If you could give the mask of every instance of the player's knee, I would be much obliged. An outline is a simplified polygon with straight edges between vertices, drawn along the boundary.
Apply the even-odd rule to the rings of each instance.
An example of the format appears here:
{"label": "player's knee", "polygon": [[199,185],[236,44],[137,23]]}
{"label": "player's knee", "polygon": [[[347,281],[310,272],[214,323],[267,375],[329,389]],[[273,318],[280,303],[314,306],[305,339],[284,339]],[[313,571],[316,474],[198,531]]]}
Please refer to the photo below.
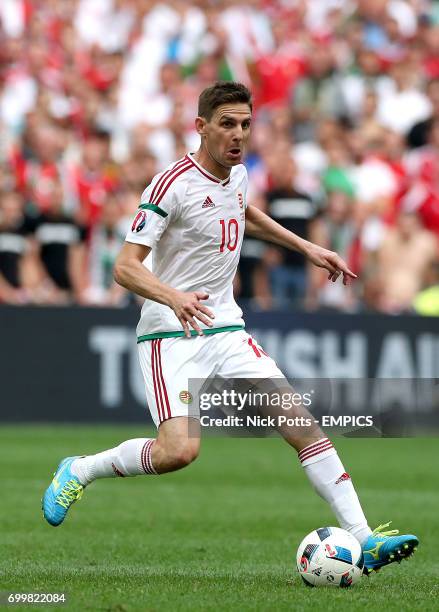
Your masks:
{"label": "player's knee", "polygon": [[180,439],[164,445],[162,452],[161,470],[166,471],[172,471],[185,467],[194,461],[197,457],[199,453],[199,440],[186,439],[182,440]]}
{"label": "player's knee", "polygon": [[184,467],[188,465],[194,461],[198,457],[199,451],[199,445],[198,440],[187,440],[174,449],[171,454],[173,462],[175,463],[177,467]]}

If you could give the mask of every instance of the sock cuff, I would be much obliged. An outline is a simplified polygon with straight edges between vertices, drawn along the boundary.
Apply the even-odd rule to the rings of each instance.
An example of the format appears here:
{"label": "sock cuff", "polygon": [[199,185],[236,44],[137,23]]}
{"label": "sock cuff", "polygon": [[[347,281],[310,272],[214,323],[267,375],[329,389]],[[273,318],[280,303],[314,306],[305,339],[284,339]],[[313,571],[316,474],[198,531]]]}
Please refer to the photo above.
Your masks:
{"label": "sock cuff", "polygon": [[322,438],[316,442],[311,444],[307,446],[298,453],[298,457],[303,466],[309,465],[337,453],[331,442],[328,438]]}
{"label": "sock cuff", "polygon": [[156,439],[148,439],[141,449],[141,463],[143,471],[147,474],[156,475],[157,473],[153,465],[152,460],[152,447]]}

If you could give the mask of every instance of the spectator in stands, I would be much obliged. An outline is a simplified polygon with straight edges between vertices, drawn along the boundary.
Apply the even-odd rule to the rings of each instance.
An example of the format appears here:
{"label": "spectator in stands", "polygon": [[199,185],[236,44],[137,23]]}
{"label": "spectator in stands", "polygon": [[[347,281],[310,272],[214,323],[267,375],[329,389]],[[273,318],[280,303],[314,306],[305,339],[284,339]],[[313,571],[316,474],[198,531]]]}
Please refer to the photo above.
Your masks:
{"label": "spectator in stands", "polygon": [[430,101],[432,109],[432,113],[431,116],[416,123],[411,129],[407,138],[409,145],[414,148],[425,146],[427,143],[433,120],[439,119],[439,78],[436,78],[428,83],[426,87],[426,93]]}
{"label": "spectator in stands", "polygon": [[[245,300],[251,303],[252,308],[266,310],[273,306],[269,280],[266,267],[263,262],[264,254],[266,250],[266,245],[263,241],[252,238],[246,238],[242,245],[237,277],[234,288],[236,294],[240,300]],[[253,194],[251,199],[252,205],[266,212],[267,203],[263,196]]]}
{"label": "spectator in stands", "polygon": [[[296,189],[296,169],[293,159],[281,148],[276,147],[270,154],[271,158],[270,171],[270,185],[265,194],[268,214],[287,229],[305,239],[310,239],[310,223],[316,213],[316,207],[310,196]],[[286,250],[280,247],[271,246],[266,249],[264,260],[269,268],[271,285],[274,301],[277,306],[284,306],[294,301],[299,302],[303,301],[306,292],[307,270],[306,260],[300,253]]]}
{"label": "spectator in stands", "polygon": [[62,136],[58,128],[55,124],[45,121],[41,122],[35,114],[28,122],[28,128],[25,133],[21,146],[14,147],[11,153],[10,161],[15,173],[16,185],[26,201],[36,206],[38,212],[44,212],[48,206],[48,187],[52,181],[59,180],[62,170]]}
{"label": "spectator in stands", "polygon": [[357,15],[361,19],[363,26],[363,34],[365,45],[369,48],[380,50],[385,49],[389,42],[388,32],[386,28],[389,19],[394,19],[400,32],[401,36],[407,40],[415,34],[417,25],[416,20],[416,13],[411,3],[400,0],[359,0],[356,2],[357,8]]}
{"label": "spectator in stands", "polygon": [[375,94],[377,102],[393,89],[392,80],[387,74],[383,72],[383,68],[377,53],[360,45],[352,64],[341,77],[340,83],[343,99],[343,103],[347,113],[352,122],[358,123],[361,119],[360,113],[365,110],[366,96],[369,91]]}
{"label": "spectator in stands", "polygon": [[297,80],[304,75],[305,69],[303,53],[301,47],[291,34],[291,24],[288,20],[280,18],[273,21],[272,26],[272,32],[274,39],[274,46],[269,53],[259,55],[254,61],[249,63],[249,67],[253,82],[255,107],[266,106],[276,109],[284,107],[288,102],[289,95]]}
{"label": "spectator in stands", "polygon": [[54,304],[66,304],[76,301],[80,302],[85,285],[85,229],[63,210],[64,194],[60,181],[53,180],[47,188],[47,195],[48,205],[46,211],[34,220],[34,232],[36,243],[36,248],[40,261],[39,280],[35,289],[38,301]]}
{"label": "spectator in stands", "polygon": [[371,134],[376,133],[379,129],[380,125],[376,117],[378,100],[378,96],[374,89],[370,89],[365,91],[363,96],[362,105],[359,110],[359,115],[357,115],[356,126],[361,125],[361,128],[364,134]]}
{"label": "spectator in stands", "polygon": [[380,127],[376,133],[365,134],[360,130],[353,131],[349,136],[349,144],[351,153],[356,163],[350,168],[350,176],[354,186],[356,196],[355,211],[356,220],[360,227],[362,247],[366,253],[370,252],[374,253],[379,247],[386,231],[386,220],[394,208],[399,184],[397,175],[385,158],[386,134],[385,130]]}
{"label": "spectator in stands", "polygon": [[[326,248],[337,251],[346,261],[351,262],[357,231],[353,211],[353,187],[343,174],[334,172],[327,175],[326,182],[328,193],[326,205],[320,212],[316,219],[312,221],[309,234],[311,241],[320,244]],[[313,310],[319,307],[325,307],[348,311],[353,309],[355,305],[355,298],[351,286],[340,289],[327,279],[327,275],[320,270],[308,267],[307,307]]]}
{"label": "spectator in stands", "polygon": [[418,30],[416,38],[419,42],[423,72],[428,79],[439,79],[439,11],[437,2],[430,3],[430,15],[428,9],[423,11],[418,20]]}
{"label": "spectator in stands", "polygon": [[382,292],[380,299],[380,311],[390,314],[396,314],[410,310],[415,297],[422,287],[427,270],[438,258],[438,242],[434,234],[423,228],[417,214],[402,211],[398,219],[397,224],[394,228],[387,232],[378,253],[378,274],[381,280]]}
{"label": "spectator in stands", "polygon": [[439,236],[439,117],[431,122],[427,137],[427,144],[416,149],[406,157],[406,167],[409,177],[408,188],[401,198],[401,206],[405,206],[413,210],[417,210],[425,227],[429,229]]}
{"label": "spectator in stands", "polygon": [[126,302],[127,292],[113,280],[113,271],[114,263],[126,236],[126,229],[123,224],[122,218],[123,212],[120,201],[121,195],[116,193],[107,197],[99,224],[95,225],[92,230],[90,240],[88,267],[88,285],[83,294],[82,301],[86,304],[119,306]]}
{"label": "spectator in stands", "polygon": [[[122,217],[125,226],[153,174],[199,145],[192,121],[199,92],[217,78],[240,80],[251,86],[254,96],[252,139],[246,162],[250,178],[248,200],[264,209],[269,205],[266,195],[275,190],[273,164],[283,167],[294,161],[294,186],[282,185],[291,197],[291,189],[322,206],[316,227],[331,229],[329,241],[356,229],[352,250],[353,264],[366,282],[358,308],[379,309],[386,290],[382,277],[381,240],[392,233],[400,210],[417,211],[422,226],[439,236],[439,48],[437,3],[409,0],[302,0],[293,3],[282,0],[222,0],[193,2],[148,0],[13,0],[0,3],[0,158],[3,170],[0,176],[0,193],[11,190],[22,195],[26,211],[45,216],[51,207],[52,185],[63,183],[63,215],[76,217],[75,227],[85,225],[92,241],[81,242],[86,262],[96,262],[98,249],[107,254],[107,240],[93,238],[111,235],[109,216],[117,216],[113,193],[123,190]],[[244,240],[240,279],[241,296],[260,308],[272,306],[271,285],[264,260],[270,260],[271,269],[284,268],[288,277],[298,268],[259,241]],[[327,295],[323,286],[306,303],[315,308],[330,303],[339,309],[354,307],[355,298],[344,292],[346,303]],[[61,289],[63,299],[83,300],[83,289]],[[29,299],[42,301],[50,298],[36,286]],[[282,301],[289,308],[293,294],[290,287]],[[39,260],[32,248],[23,261]]]}
{"label": "spectator in stands", "polygon": [[432,109],[431,103],[429,99],[422,89],[422,85],[418,82],[420,77],[413,64],[406,61],[400,61],[392,66],[390,71],[394,84],[394,90],[385,94],[381,99],[378,106],[377,114],[377,118],[380,124],[402,134],[407,135],[412,127],[418,122],[426,119],[430,116]]}
{"label": "spectator in stands", "polygon": [[118,183],[116,167],[111,163],[109,149],[109,136],[106,132],[94,131],[84,141],[80,163],[75,165],[70,169],[69,186],[75,202],[74,206],[76,219],[82,225],[91,228],[99,221],[104,203],[109,194],[115,189]]}
{"label": "spectator in stands", "polygon": [[145,148],[143,151],[139,150],[133,152],[133,153],[121,166],[122,169],[120,177],[120,182],[127,188],[137,191],[139,197],[145,188],[151,181],[157,172],[157,158]]}
{"label": "spectator in stands", "polygon": [[413,303],[414,311],[418,314],[425,316],[439,316],[439,260],[435,260],[431,265],[427,272],[425,280],[425,286],[416,296]]}
{"label": "spectator in stands", "polygon": [[292,105],[293,109],[295,141],[302,141],[312,140],[315,136],[316,128],[316,119],[329,117],[333,118],[343,115],[344,109],[342,94],[338,81],[334,76],[335,65],[332,48],[321,44],[308,49],[308,66],[305,77],[299,80],[294,89]]}
{"label": "spectator in stands", "polygon": [[18,193],[10,192],[1,192],[0,197],[0,303],[15,304],[24,304],[30,301],[31,297],[29,289],[32,274],[30,256],[30,245],[29,238],[32,232],[32,225],[29,219],[24,213],[24,203],[22,198]]}

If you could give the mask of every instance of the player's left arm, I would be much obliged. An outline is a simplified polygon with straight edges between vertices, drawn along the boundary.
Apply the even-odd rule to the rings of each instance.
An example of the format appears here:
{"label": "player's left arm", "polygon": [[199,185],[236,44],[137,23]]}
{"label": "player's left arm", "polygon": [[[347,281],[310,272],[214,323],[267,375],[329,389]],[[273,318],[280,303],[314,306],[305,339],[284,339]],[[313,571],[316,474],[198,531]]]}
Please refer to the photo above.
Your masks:
{"label": "player's left arm", "polygon": [[336,281],[339,275],[343,273],[343,282],[346,286],[349,277],[354,278],[358,278],[348,267],[342,258],[335,252],[321,247],[298,236],[285,228],[256,207],[248,205],[246,209],[246,223],[245,230],[246,234],[284,247],[301,253],[311,261],[316,266],[326,269],[329,273],[328,279]]}

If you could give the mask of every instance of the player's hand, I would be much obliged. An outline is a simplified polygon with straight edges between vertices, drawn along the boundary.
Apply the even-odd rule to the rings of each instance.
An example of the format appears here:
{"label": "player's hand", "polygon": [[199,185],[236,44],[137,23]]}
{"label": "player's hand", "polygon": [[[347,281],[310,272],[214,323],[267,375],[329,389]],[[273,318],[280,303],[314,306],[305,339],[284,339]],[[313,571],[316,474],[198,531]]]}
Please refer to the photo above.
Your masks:
{"label": "player's hand", "polygon": [[329,272],[328,279],[335,282],[341,273],[343,276],[343,284],[347,285],[348,278],[357,278],[357,275],[352,272],[342,258],[335,252],[325,249],[324,248],[311,243],[306,253],[308,259],[317,266],[325,269]]}
{"label": "player's hand", "polygon": [[211,310],[202,304],[200,300],[206,300],[210,296],[206,293],[197,291],[193,292],[185,292],[175,291],[172,295],[169,305],[172,309],[181,323],[186,336],[191,338],[190,326],[200,335],[204,334],[196,319],[203,323],[209,327],[213,326],[211,319],[214,319],[214,315]]}

